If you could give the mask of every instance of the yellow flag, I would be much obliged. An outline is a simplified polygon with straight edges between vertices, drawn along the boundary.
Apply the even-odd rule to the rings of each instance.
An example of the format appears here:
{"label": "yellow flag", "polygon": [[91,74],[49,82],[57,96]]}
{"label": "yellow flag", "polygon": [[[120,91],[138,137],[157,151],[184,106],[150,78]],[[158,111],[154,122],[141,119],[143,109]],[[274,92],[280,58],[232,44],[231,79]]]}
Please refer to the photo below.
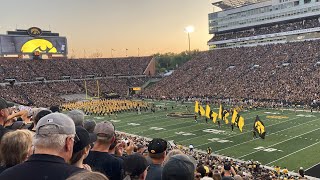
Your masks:
{"label": "yellow flag", "polygon": [[201,116],[205,116],[205,114],[206,114],[204,109],[200,104],[199,109]]}
{"label": "yellow flag", "polygon": [[218,114],[214,112],[213,111],[211,115],[212,117],[213,123],[216,123],[218,115]]}
{"label": "yellow flag", "polygon": [[211,110],[209,105],[207,103],[205,113],[207,118],[210,119],[210,112]]}
{"label": "yellow flag", "polygon": [[235,123],[238,113],[234,108],[233,116],[232,114],[232,121],[231,119],[232,124]]}
{"label": "yellow flag", "polygon": [[224,116],[223,117],[226,124],[230,123],[228,122],[230,121],[226,118],[229,116],[229,112],[226,110],[224,110]]}
{"label": "yellow flag", "polygon": [[263,140],[265,137],[266,132],[264,124],[259,118],[260,117],[256,116],[256,120],[255,120],[253,128],[254,128],[254,129],[259,135]]}
{"label": "yellow flag", "polygon": [[222,120],[223,116],[223,108],[221,104],[220,103],[219,113],[218,114],[218,118]]}
{"label": "yellow flag", "polygon": [[198,113],[199,111],[199,105],[198,101],[195,101],[195,110],[194,108],[195,113]]}
{"label": "yellow flag", "polygon": [[244,125],[244,119],[241,115],[239,119],[238,126],[239,129],[242,133],[242,129]]}

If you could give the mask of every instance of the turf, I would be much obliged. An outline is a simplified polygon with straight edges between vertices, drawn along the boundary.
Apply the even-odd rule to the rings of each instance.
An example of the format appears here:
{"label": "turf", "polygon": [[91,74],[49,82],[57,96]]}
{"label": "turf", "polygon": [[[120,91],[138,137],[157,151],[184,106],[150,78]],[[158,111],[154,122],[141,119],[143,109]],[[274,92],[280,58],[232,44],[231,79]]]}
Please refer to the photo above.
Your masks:
{"label": "turf", "polygon": [[[117,130],[146,137],[151,138],[159,137],[168,140],[173,140],[177,144],[181,144],[187,146],[192,143],[198,149],[204,150],[208,147],[212,147],[213,153],[223,155],[242,160],[254,160],[271,167],[277,165],[281,167],[286,167],[291,171],[297,172],[300,166],[306,169],[319,163],[320,159],[320,113],[316,112],[295,112],[291,110],[258,109],[245,111],[240,113],[245,119],[245,124],[242,134],[237,127],[231,132],[231,126],[223,123],[221,129],[211,121],[205,124],[205,118],[199,118],[197,124],[193,117],[187,118],[168,117],[167,114],[171,112],[186,112],[186,104],[191,114],[193,111],[193,104],[190,103],[181,105],[174,102],[165,102],[169,110],[157,110],[156,113],[146,112],[139,114],[134,112],[120,113],[117,117],[113,116],[87,116],[86,119],[95,119],[96,121],[109,120],[113,121]],[[252,125],[257,114],[265,124],[267,133],[264,140],[259,138],[253,139],[252,134]],[[157,105],[164,105],[164,102],[156,102]],[[211,128],[211,133],[203,131]],[[214,112],[218,111],[216,106]],[[273,118],[269,116],[279,116]],[[174,109],[170,108],[174,105]]]}

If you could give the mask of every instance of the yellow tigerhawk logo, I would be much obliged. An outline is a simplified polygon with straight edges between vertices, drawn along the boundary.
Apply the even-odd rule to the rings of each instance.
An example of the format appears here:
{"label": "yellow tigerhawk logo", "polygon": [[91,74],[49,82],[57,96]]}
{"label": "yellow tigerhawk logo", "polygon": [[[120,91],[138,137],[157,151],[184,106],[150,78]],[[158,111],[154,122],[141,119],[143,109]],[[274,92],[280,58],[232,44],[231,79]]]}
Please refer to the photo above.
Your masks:
{"label": "yellow tigerhawk logo", "polygon": [[30,31],[32,35],[40,35],[41,33],[39,29],[34,28],[33,27]]}
{"label": "yellow tigerhawk logo", "polygon": [[286,119],[290,117],[286,116],[266,116],[266,118],[273,119]]}
{"label": "yellow tigerhawk logo", "polygon": [[32,53],[37,51],[41,53],[57,53],[57,50],[50,41],[43,39],[33,39],[28,41],[22,46],[21,51],[23,53]]}
{"label": "yellow tigerhawk logo", "polygon": [[256,121],[258,122],[254,122],[256,123],[254,124],[259,134],[261,134],[265,132],[265,126],[260,122],[262,121]]}

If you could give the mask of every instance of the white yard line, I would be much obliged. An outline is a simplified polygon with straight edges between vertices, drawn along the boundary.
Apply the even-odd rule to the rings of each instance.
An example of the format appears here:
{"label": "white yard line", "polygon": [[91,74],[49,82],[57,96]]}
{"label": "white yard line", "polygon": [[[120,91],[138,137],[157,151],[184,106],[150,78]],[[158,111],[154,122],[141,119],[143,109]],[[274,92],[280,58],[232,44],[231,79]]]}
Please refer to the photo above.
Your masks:
{"label": "white yard line", "polygon": [[[128,130],[139,127],[140,126],[135,126],[131,127],[131,125],[127,125],[127,123],[131,123],[131,122],[131,121],[123,121],[121,121],[125,123],[121,126],[116,126],[116,128],[120,128],[129,126],[130,127],[132,128],[125,129]],[[140,120],[144,120],[150,118],[149,116],[154,115],[152,114],[150,115],[144,115],[148,117],[146,118],[138,119]],[[158,119],[157,119],[149,121],[147,122],[160,121],[158,120],[163,119],[165,118],[162,118]],[[248,114],[256,113],[260,111],[263,111],[261,110],[257,110],[259,111],[251,112]],[[178,128],[178,129],[182,128],[191,127],[189,126],[186,126],[182,127]],[[132,121],[132,122],[135,122],[133,123],[137,123],[140,121]],[[249,117],[249,119],[254,117],[256,116],[251,116],[253,117]],[[168,126],[175,125],[176,125],[176,124],[172,124]],[[179,124],[184,124],[182,123],[176,123]],[[167,130],[170,131],[175,129],[170,129],[172,130]],[[168,136],[171,137],[175,137],[173,136]],[[162,123],[164,122],[160,122],[158,123]],[[249,124],[251,123],[247,124],[247,125],[251,125]],[[155,126],[157,124],[156,122]],[[194,125],[190,125],[193,126],[194,126]],[[202,136],[197,136],[200,137]],[[194,124],[196,125],[198,124]],[[166,125],[165,127],[167,127]],[[197,129],[196,131],[198,131]],[[155,134],[157,134],[156,132]]]}
{"label": "white yard line", "polygon": [[[156,131],[157,132],[153,134],[162,133],[163,133],[167,131],[171,131],[177,129],[189,127],[191,126],[184,126],[185,127],[181,127],[173,129],[167,129],[164,131],[158,131],[160,132]],[[163,128],[175,125],[183,124],[187,123],[191,123],[187,121],[185,122],[181,123],[171,124],[166,126],[162,126],[158,128]],[[142,131],[139,133],[145,132],[150,130],[149,128],[148,130]],[[191,125],[192,126],[197,125],[199,124],[195,124]],[[156,125],[155,127],[157,127]]]}
{"label": "white yard line", "polygon": [[311,169],[320,164],[320,163],[318,163],[304,170],[307,171]]}
{"label": "white yard line", "polygon": [[[294,119],[301,118],[299,117],[295,117],[297,118],[293,118],[291,119],[286,121],[282,121],[278,123],[277,123],[267,126],[264,127],[270,127],[276,125],[281,124],[285,122],[292,121]],[[240,133],[236,135],[227,137],[227,138],[222,139],[222,140],[234,137],[244,135],[242,134],[252,133],[252,131],[247,131],[249,132]],[[197,147],[208,144],[213,143],[211,142],[207,142],[209,143],[205,143],[201,145],[197,146],[195,147]],[[208,135],[207,133],[206,135]]]}
{"label": "white yard line", "polygon": [[304,150],[315,145],[319,144],[320,142],[315,143],[313,144],[303,148],[299,150],[289,154],[278,159],[273,161],[266,164],[264,165],[269,165],[275,162],[285,158],[299,152]]}
{"label": "white yard line", "polygon": [[[212,135],[212,134],[205,133],[204,135],[203,133],[203,135],[188,139],[180,141],[179,142],[187,141],[188,140],[197,138],[205,136]],[[244,125],[244,127],[248,126],[252,126],[254,124],[252,123],[248,123]],[[236,135],[232,136],[228,136],[225,138],[229,138],[234,137],[240,135],[242,135],[237,133]],[[230,128],[225,128],[223,129],[218,129],[221,130],[230,130]],[[224,122],[220,122],[225,124],[221,125],[223,126],[221,127],[225,127],[224,125],[226,124]],[[255,114],[254,116],[247,118],[250,119],[256,116]],[[237,129],[236,126],[235,129]],[[244,134],[245,134],[245,133],[241,133]],[[255,113],[254,111],[253,113]],[[206,129],[208,129],[207,127]],[[247,133],[249,132],[245,132]],[[251,112],[250,113],[251,115]],[[229,127],[229,124],[228,125]]]}
{"label": "white yard line", "polygon": [[[274,132],[274,133],[268,134],[265,136],[270,136],[270,135],[279,133],[280,132],[285,131],[289,129],[297,127],[302,125],[307,124],[311,122],[319,120],[320,118],[318,119],[317,119],[303,123],[302,123],[298,125],[289,127],[290,128],[283,129],[279,131]],[[226,148],[221,149],[216,151],[217,152],[225,150],[231,148],[244,144],[245,144],[252,141],[256,140],[258,139],[254,139],[240,143],[236,144],[237,145],[230,146]]]}
{"label": "white yard line", "polygon": [[[288,141],[296,138],[310,133],[320,129],[320,128],[316,128],[318,129],[315,129],[311,131],[309,131],[305,133],[301,134],[297,136],[295,136],[291,138],[287,139],[283,141],[281,141],[272,145],[271,145],[265,148],[269,148],[274,146]],[[257,150],[252,152],[239,157],[237,158],[242,158],[244,157],[255,153],[260,151],[262,150]]]}
{"label": "white yard line", "polygon": [[[150,122],[159,121],[159,119],[163,119],[167,120],[167,118],[156,118],[156,116],[149,115],[145,115],[147,116],[144,116],[144,118],[140,118],[139,120],[133,121],[120,121],[124,123],[123,124],[119,126],[116,126],[116,128],[120,128],[128,126],[131,126],[126,123],[137,123],[141,122],[139,123],[145,123],[140,121],[143,121],[148,119],[152,119],[151,118],[155,120],[150,120],[146,122]],[[116,120],[118,120],[117,118]],[[120,118],[119,120],[121,120]],[[159,123],[161,123],[160,121]]]}
{"label": "white yard line", "polygon": [[[161,138],[166,139],[177,136],[176,133],[174,136],[170,136],[166,137],[165,136]],[[168,130],[168,131],[182,129],[183,128],[187,128],[185,127],[181,127],[173,129]],[[154,134],[163,133],[164,133],[164,131],[162,132],[158,132]],[[187,127],[189,127],[194,126],[199,124],[195,124],[193,125]],[[185,132],[188,133],[190,132]]]}

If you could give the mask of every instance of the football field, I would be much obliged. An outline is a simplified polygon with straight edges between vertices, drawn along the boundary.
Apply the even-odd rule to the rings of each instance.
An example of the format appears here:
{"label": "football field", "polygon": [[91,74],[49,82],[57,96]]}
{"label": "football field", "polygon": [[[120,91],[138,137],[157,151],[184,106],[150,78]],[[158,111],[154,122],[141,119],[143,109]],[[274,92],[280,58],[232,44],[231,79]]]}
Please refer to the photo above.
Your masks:
{"label": "football field", "polygon": [[[170,117],[166,115],[169,113],[181,113],[189,110],[189,113],[193,113],[195,105],[190,103],[181,105],[174,102],[166,102],[166,106],[169,110],[157,109],[155,113],[147,112],[142,111],[140,115],[135,112],[122,113],[117,116],[111,115],[111,117],[105,116],[87,116],[86,119],[94,119],[97,121],[110,120],[115,124],[116,130],[145,137],[152,138],[158,137],[168,140],[173,140],[177,144],[187,146],[192,143],[196,149],[200,149],[205,151],[207,147],[211,147],[214,154],[222,155],[242,160],[254,160],[271,167],[277,165],[282,168],[286,167],[291,171],[297,172],[299,167],[303,167],[305,170],[312,167],[320,162],[320,113],[316,112],[313,113],[300,111],[296,112],[289,110],[283,110],[262,109],[243,111],[239,114],[245,118],[245,123],[242,134],[236,126],[232,132],[230,125],[226,125],[223,121],[221,128],[209,120],[207,124],[204,117],[198,118],[198,123],[194,122],[194,117],[183,118],[179,117]],[[257,138],[253,139],[252,126],[257,114],[263,122],[267,131],[265,139]],[[165,102],[156,102],[157,105],[164,106]],[[218,112],[218,107],[214,107],[213,111]],[[231,120],[231,116],[227,119]]]}

